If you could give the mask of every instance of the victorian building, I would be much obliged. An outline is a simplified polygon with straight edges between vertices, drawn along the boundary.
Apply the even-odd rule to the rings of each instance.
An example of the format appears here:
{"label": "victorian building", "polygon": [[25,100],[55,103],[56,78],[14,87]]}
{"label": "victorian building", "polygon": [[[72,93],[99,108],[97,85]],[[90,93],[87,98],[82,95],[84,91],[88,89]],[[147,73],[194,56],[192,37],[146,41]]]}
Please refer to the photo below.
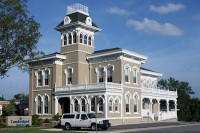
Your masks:
{"label": "victorian building", "polygon": [[[89,16],[88,7],[82,5],[78,3],[67,7],[67,13],[63,20],[55,29],[61,33],[61,41],[60,52],[51,54],[29,61],[30,69],[30,76],[29,113],[30,115],[37,114],[44,118],[51,117],[58,113],[60,115],[64,113],[83,112],[97,112],[98,116],[110,119],[112,124],[133,123],[137,123],[151,121],[160,121],[170,119],[177,120],[177,108],[176,104],[177,100],[177,92],[175,91],[162,90],[157,85],[158,78],[163,74],[141,67],[147,61],[147,56],[124,49],[120,48],[105,49],[103,50],[95,51],[94,46],[95,32],[99,32],[101,30]],[[96,105],[95,103],[95,99],[97,99]]]}

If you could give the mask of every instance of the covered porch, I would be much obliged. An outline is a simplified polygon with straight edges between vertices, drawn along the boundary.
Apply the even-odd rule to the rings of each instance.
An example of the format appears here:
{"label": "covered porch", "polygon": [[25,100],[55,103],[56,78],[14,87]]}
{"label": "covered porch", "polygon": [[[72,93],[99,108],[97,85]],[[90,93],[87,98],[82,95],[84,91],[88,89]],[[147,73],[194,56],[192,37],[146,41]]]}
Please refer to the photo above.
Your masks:
{"label": "covered porch", "polygon": [[177,102],[176,97],[177,99],[177,93],[176,91],[162,90],[150,88],[144,88],[146,89],[142,89],[142,113],[141,111],[142,117],[146,117],[151,119],[153,121],[159,121],[171,119],[177,119]]}

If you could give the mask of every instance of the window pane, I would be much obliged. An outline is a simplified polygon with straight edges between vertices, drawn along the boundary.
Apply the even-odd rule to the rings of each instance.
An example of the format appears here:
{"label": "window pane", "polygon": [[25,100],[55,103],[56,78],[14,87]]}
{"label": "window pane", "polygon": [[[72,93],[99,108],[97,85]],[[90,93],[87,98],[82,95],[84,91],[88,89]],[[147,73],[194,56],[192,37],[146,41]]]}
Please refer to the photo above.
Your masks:
{"label": "window pane", "polygon": [[82,99],[82,111],[86,112],[85,111],[85,101],[86,100]]}
{"label": "window pane", "polygon": [[72,84],[72,69],[68,69],[67,74],[67,76],[68,84]]}
{"label": "window pane", "polygon": [[67,38],[65,34],[64,36],[64,44],[62,45],[67,45]]}
{"label": "window pane", "polygon": [[80,34],[80,43],[83,43],[83,36],[84,35]]}
{"label": "window pane", "polygon": [[99,111],[103,111],[103,99],[101,97],[99,100]]}
{"label": "window pane", "polygon": [[42,71],[39,71],[38,74],[38,86],[42,86]]}
{"label": "window pane", "polygon": [[84,38],[84,44],[87,44],[87,35],[85,35]]}
{"label": "window pane", "polygon": [[78,112],[78,100],[75,99],[74,104],[74,111]]}
{"label": "window pane", "polygon": [[99,82],[103,82],[104,81],[103,76],[104,76],[104,72],[103,68],[99,68]]}
{"label": "window pane", "polygon": [[72,38],[71,34],[69,35],[68,36],[68,44],[72,44]]}
{"label": "window pane", "polygon": [[88,42],[89,46],[93,45],[92,44],[91,37],[89,37]]}
{"label": "window pane", "polygon": [[125,70],[125,82],[129,82],[129,67],[126,67]]}
{"label": "window pane", "polygon": [[138,70],[134,69],[133,74],[133,83],[137,83],[137,71]]}
{"label": "window pane", "polygon": [[113,72],[113,68],[111,67],[110,66],[107,70],[107,82],[112,82]]}
{"label": "window pane", "polygon": [[78,42],[76,40],[77,36],[75,31],[73,34],[73,43],[74,43]]}
{"label": "window pane", "polygon": [[93,98],[91,102],[91,111],[94,111],[95,113],[95,98]]}

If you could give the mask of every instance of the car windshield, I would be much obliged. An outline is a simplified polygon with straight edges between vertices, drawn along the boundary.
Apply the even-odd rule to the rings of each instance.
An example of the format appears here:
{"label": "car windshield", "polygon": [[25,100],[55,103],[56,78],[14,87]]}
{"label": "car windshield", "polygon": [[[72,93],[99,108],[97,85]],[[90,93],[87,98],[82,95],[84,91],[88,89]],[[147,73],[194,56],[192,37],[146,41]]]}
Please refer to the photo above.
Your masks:
{"label": "car windshield", "polygon": [[97,118],[95,113],[89,113],[87,114],[89,118]]}

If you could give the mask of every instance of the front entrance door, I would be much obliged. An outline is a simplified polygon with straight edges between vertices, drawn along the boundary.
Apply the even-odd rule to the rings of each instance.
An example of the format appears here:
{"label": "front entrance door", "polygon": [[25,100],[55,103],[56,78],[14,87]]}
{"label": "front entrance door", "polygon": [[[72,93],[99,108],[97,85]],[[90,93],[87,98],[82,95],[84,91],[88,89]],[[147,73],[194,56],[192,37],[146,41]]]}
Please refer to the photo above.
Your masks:
{"label": "front entrance door", "polygon": [[66,97],[67,98],[61,98],[60,97],[59,102],[61,106],[62,114],[65,113],[70,113],[70,98]]}

